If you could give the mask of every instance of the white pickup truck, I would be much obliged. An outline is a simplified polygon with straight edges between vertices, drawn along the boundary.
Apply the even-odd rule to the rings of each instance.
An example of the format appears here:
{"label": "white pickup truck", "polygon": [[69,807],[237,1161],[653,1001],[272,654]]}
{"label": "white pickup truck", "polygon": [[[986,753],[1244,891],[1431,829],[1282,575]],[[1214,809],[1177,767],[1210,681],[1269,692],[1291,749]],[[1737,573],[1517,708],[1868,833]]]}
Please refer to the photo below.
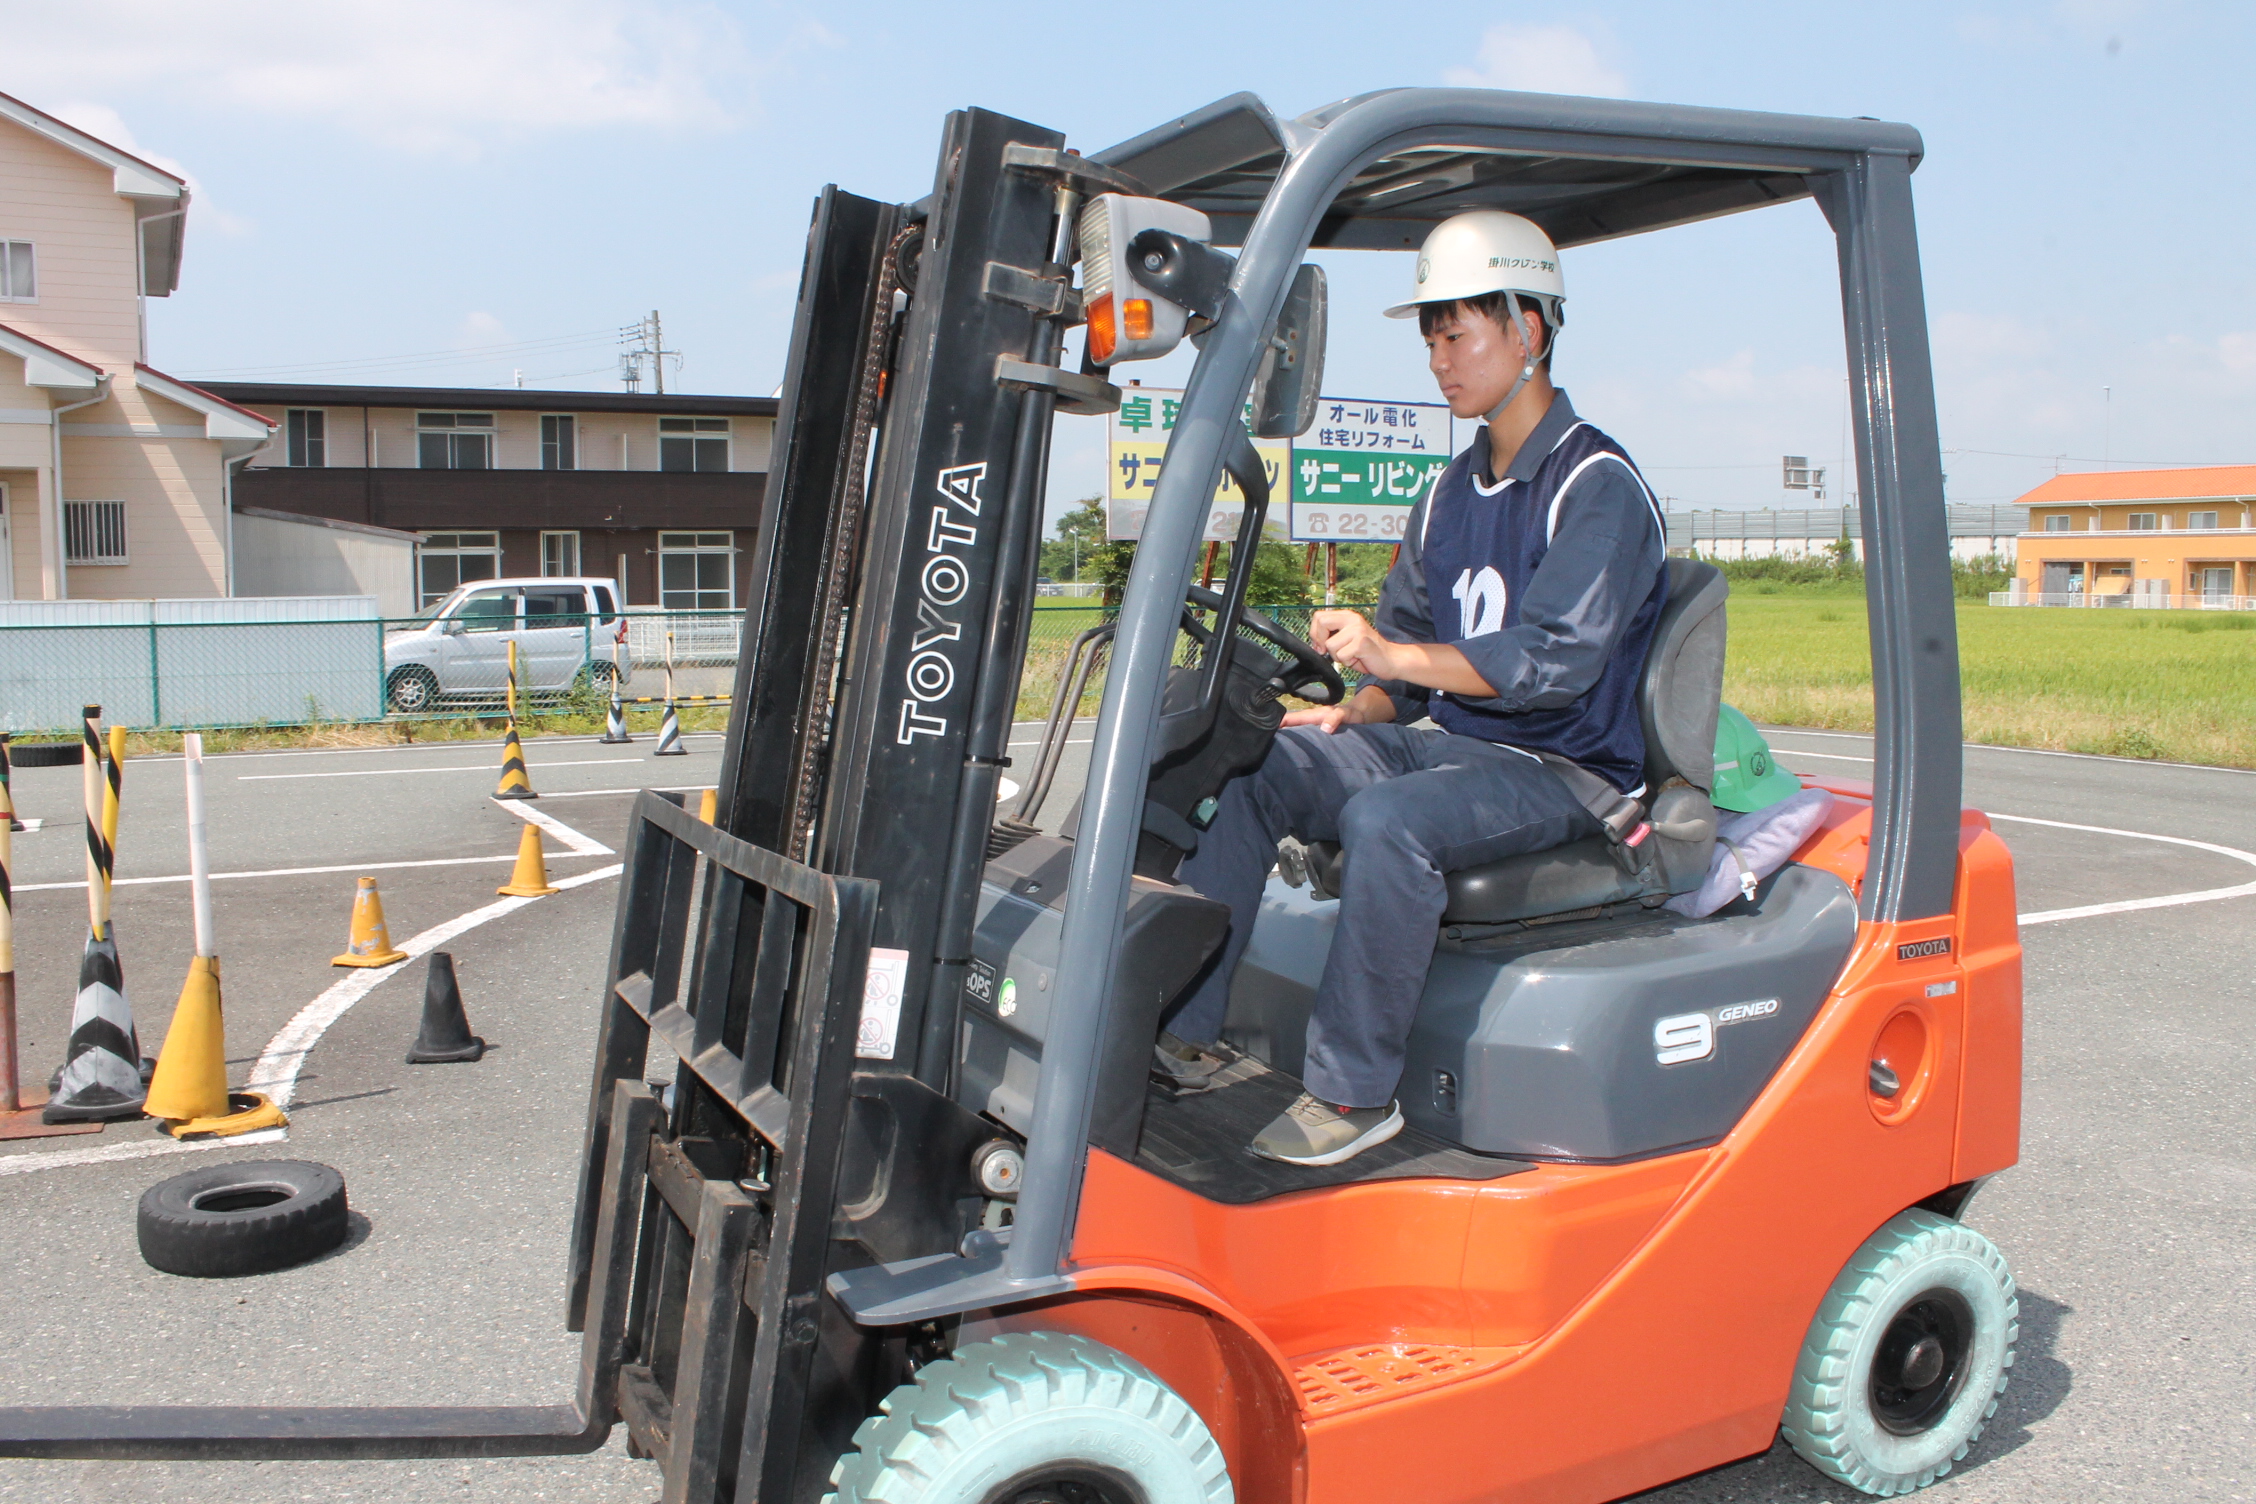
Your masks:
{"label": "white pickup truck", "polygon": [[[604,578],[541,577],[481,581],[462,586],[411,621],[384,635],[386,702],[391,711],[411,714],[426,711],[447,700],[495,700],[506,691],[510,643],[517,644],[520,692],[552,694],[572,688],[584,672],[596,692],[609,695],[613,673],[612,644],[621,624],[615,582]],[[622,684],[631,671],[622,652],[619,671]]]}

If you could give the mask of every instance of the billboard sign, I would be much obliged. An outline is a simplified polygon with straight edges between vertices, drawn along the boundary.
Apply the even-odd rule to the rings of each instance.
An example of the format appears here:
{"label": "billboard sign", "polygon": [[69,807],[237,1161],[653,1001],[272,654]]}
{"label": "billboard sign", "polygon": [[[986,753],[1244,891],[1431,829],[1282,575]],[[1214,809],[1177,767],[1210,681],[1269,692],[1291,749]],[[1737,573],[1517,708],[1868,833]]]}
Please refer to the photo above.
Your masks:
{"label": "billboard sign", "polygon": [[1452,419],[1443,404],[1351,400],[1326,397],[1320,401],[1316,423],[1293,443],[1289,537],[1295,541],[1399,543],[1413,506],[1453,457]]}
{"label": "billboard sign", "polygon": [[[1124,388],[1121,407],[1108,418],[1106,511],[1108,539],[1130,542],[1138,538],[1163,466],[1166,448],[1181,408],[1181,390],[1132,386]],[[1289,503],[1286,487],[1291,448],[1287,441],[1259,441],[1256,445],[1272,489],[1266,531],[1271,538],[1283,536]],[[1202,538],[1227,542],[1235,538],[1242,516],[1243,497],[1226,472],[1217,487]]]}

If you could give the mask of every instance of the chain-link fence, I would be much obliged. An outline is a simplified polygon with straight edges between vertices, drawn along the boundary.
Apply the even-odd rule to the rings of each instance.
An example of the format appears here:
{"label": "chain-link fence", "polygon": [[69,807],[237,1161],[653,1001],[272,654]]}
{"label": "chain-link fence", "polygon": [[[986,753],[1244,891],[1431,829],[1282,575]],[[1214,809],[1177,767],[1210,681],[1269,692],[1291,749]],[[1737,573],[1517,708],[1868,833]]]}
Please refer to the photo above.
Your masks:
{"label": "chain-link fence", "polygon": [[[674,696],[689,703],[727,696],[732,690],[743,612],[627,612],[623,619],[569,618],[546,622],[515,617],[262,621],[88,620],[52,625],[0,625],[0,730],[16,734],[75,731],[83,705],[100,704],[110,722],[134,727],[184,730],[491,716],[505,708],[511,645],[516,647],[519,707],[527,712],[567,709],[600,714],[616,676],[622,698],[654,704],[667,696],[669,654]],[[1016,713],[1023,719],[1047,715],[1073,641],[1113,617],[1106,607],[1042,606],[1034,614]],[[1260,607],[1291,631],[1306,632],[1311,606]],[[1103,684],[1101,669],[1089,679],[1082,708],[1093,711]]]}

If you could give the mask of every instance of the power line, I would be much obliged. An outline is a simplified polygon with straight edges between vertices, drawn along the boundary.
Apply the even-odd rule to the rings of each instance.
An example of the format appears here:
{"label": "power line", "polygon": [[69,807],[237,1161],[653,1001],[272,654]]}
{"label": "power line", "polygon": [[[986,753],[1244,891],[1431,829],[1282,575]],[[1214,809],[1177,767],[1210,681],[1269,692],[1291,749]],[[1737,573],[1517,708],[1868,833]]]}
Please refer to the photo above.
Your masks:
{"label": "power line", "polygon": [[408,354],[242,368],[208,369],[201,373],[207,377],[376,368],[450,362],[498,355],[532,353],[559,353],[570,348],[611,342],[616,336],[609,330],[482,346],[470,346]]}

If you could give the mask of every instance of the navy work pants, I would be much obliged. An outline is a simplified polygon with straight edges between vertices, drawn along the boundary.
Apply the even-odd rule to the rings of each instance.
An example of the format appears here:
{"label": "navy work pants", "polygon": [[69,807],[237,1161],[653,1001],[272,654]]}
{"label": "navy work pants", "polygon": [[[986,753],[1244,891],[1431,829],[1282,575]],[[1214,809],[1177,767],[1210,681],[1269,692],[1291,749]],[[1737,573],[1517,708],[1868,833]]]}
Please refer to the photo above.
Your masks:
{"label": "navy work pants", "polygon": [[1600,827],[1553,772],[1527,755],[1475,738],[1391,724],[1349,726],[1332,735],[1305,725],[1281,731],[1260,768],[1227,784],[1198,849],[1180,868],[1179,881],[1230,906],[1231,930],[1216,964],[1170,1019],[1169,1030],[1189,1042],[1209,1043],[1220,1034],[1233,975],[1246,948],[1280,838],[1336,842],[1348,853],[1338,922],[1309,1023],[1304,1083],[1311,1093],[1338,1106],[1385,1106],[1395,1094],[1447,897],[1443,873],[1559,845],[1599,831]]}

